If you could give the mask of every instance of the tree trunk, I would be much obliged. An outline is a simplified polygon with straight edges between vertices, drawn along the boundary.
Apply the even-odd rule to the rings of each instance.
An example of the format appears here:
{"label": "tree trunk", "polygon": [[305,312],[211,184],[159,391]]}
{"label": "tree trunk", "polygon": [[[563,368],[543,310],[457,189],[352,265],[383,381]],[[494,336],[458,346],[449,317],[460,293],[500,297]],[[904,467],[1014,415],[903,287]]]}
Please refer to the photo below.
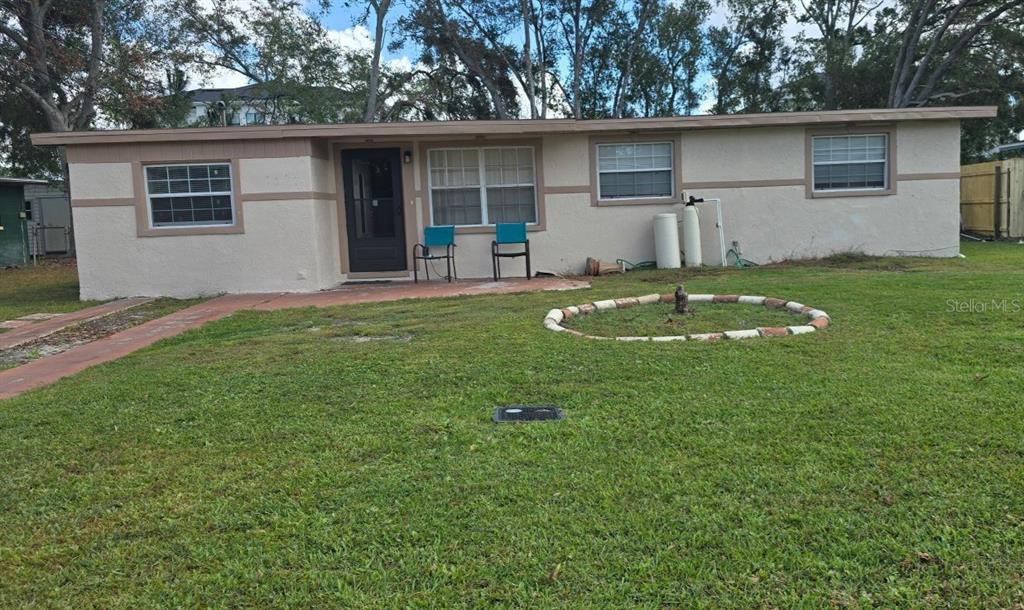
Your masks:
{"label": "tree trunk", "polygon": [[526,84],[526,94],[530,107],[530,118],[534,119],[538,118],[535,83],[533,71],[532,57],[530,24],[532,9],[532,0],[520,0],[520,6],[523,29],[523,61],[524,77]]}
{"label": "tree trunk", "polygon": [[582,118],[581,98],[582,61],[583,53],[583,38],[581,30],[582,9],[581,2],[577,0],[574,7],[575,11],[573,16],[574,30],[573,67],[573,81],[572,85],[573,93],[573,115],[577,120]]}
{"label": "tree trunk", "polygon": [[[509,118],[507,107],[499,89],[496,83],[490,77],[473,55],[464,49],[456,36],[452,35],[452,47],[457,56],[469,70],[481,83],[487,91],[494,107],[495,113],[500,120],[505,120]],[[449,31],[451,28],[450,23],[448,25]]]}
{"label": "tree trunk", "polygon": [[643,0],[638,17],[637,27],[627,54],[625,63],[620,73],[613,101],[613,109],[612,116],[616,118],[622,118],[625,110],[625,100],[631,81],[632,66],[637,49],[643,44],[647,21],[649,20],[651,9],[654,4],[653,0]]}
{"label": "tree trunk", "polygon": [[377,114],[379,90],[380,70],[381,57],[385,34],[385,21],[391,0],[371,1],[375,14],[375,31],[374,46],[369,75],[367,100],[363,118],[363,122],[373,122]]}
{"label": "tree trunk", "polygon": [[547,118],[549,96],[546,47],[544,36],[544,0],[539,0],[539,11],[535,13],[533,21],[534,33],[538,55],[538,63],[540,67],[540,98],[541,96],[540,110],[541,118]]}

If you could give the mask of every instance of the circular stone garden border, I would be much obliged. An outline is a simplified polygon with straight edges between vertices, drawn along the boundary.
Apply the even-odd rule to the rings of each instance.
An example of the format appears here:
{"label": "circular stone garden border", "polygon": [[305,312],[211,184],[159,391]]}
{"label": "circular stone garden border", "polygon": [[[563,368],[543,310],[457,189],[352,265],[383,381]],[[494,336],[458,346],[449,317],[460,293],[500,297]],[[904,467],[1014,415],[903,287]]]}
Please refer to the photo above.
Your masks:
{"label": "circular stone garden border", "polygon": [[558,332],[564,332],[589,339],[629,341],[681,341],[686,340],[713,341],[723,339],[741,339],[804,334],[827,328],[831,317],[824,311],[794,301],[762,296],[695,294],[688,295],[688,303],[734,303],[763,306],[767,308],[786,309],[795,314],[806,315],[810,320],[807,324],[777,327],[760,327],[751,329],[684,335],[654,336],[629,336],[607,337],[587,335],[573,329],[562,326],[562,322],[571,318],[596,312],[659,303],[675,303],[675,293],[667,293],[598,301],[591,303],[550,310],[543,320],[545,328]]}

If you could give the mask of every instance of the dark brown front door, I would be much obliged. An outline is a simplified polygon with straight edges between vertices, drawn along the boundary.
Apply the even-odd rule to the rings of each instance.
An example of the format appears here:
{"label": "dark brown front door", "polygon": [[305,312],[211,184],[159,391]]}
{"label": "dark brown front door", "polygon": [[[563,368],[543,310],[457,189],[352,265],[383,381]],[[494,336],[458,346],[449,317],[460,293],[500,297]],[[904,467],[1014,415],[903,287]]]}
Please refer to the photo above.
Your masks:
{"label": "dark brown front door", "polygon": [[348,243],[349,267],[351,272],[399,271],[407,270],[401,171],[400,148],[388,149],[359,149],[343,151],[342,158]]}

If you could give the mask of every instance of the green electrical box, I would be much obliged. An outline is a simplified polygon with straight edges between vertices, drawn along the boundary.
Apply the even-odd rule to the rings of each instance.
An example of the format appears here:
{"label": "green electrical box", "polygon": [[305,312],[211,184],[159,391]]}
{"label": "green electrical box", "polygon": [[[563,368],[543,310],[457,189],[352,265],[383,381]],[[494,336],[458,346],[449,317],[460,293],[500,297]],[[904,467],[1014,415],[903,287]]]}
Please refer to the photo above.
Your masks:
{"label": "green electrical box", "polygon": [[28,224],[26,220],[24,192],[24,185],[16,184],[0,184],[0,267],[15,266],[22,266],[29,263],[29,245]]}

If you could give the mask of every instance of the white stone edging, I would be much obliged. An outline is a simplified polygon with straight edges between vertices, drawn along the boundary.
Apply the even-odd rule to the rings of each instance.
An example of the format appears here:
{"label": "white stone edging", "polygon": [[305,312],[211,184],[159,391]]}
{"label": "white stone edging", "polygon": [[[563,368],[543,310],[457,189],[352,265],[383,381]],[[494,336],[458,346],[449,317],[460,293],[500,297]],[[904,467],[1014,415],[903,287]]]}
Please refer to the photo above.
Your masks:
{"label": "white stone edging", "polygon": [[688,335],[607,337],[588,335],[562,325],[563,322],[574,317],[604,311],[657,303],[671,303],[675,301],[674,293],[663,294],[650,294],[637,297],[601,300],[589,303],[550,310],[543,320],[544,327],[555,332],[562,332],[590,339],[606,340],[611,339],[627,342],[644,341],[666,342],[673,341],[714,341],[722,339],[734,340],[804,334],[828,328],[831,318],[825,311],[793,301],[762,296],[697,294],[688,295],[688,303],[732,303],[758,305],[768,308],[785,309],[795,314],[808,316],[808,324],[776,327],[759,327],[754,329],[734,330],[709,333],[697,333]]}

